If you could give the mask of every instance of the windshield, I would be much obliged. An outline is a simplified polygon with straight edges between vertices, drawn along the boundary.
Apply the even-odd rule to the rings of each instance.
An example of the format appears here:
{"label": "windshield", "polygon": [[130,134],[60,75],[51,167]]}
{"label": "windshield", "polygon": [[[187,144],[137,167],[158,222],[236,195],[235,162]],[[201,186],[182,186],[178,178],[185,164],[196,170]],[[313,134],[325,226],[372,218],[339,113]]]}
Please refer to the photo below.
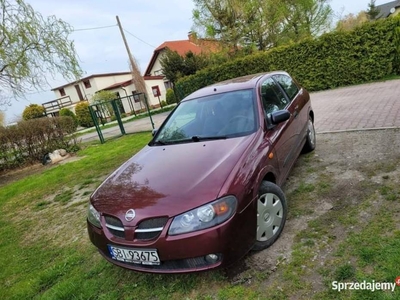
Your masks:
{"label": "windshield", "polygon": [[153,143],[165,144],[192,141],[196,142],[202,140],[235,137],[249,134],[255,131],[256,125],[255,110],[253,90],[249,89],[230,92],[204,97],[180,103],[180,104],[157,134]]}

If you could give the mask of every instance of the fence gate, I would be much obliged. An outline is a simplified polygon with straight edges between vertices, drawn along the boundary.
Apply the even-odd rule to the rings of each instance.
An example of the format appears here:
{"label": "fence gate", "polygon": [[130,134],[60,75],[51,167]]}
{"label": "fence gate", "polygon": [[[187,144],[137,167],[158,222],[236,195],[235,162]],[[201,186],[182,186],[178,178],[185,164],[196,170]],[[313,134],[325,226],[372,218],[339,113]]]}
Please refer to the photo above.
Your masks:
{"label": "fence gate", "polygon": [[[136,116],[136,111],[134,107],[134,103],[140,103],[140,111],[146,109],[150,119],[153,130],[154,128],[154,124],[150,112],[149,107],[146,96],[142,93],[134,95],[115,99],[89,105],[89,110],[95,127],[101,143],[104,143],[105,141],[102,130],[100,125],[104,125],[110,121],[116,120],[120,129],[121,135],[125,135],[126,133],[122,120],[121,114],[125,114],[128,109],[130,110],[130,113]],[[126,103],[124,108],[123,101]],[[142,102],[145,104],[142,106]]]}

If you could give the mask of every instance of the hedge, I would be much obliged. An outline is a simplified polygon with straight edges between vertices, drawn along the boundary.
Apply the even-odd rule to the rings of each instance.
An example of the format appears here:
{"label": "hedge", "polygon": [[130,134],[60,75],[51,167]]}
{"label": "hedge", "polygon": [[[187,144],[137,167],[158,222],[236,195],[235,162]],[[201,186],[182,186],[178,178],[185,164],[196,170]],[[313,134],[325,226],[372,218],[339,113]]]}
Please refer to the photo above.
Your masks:
{"label": "hedge", "polygon": [[70,117],[60,117],[34,119],[20,122],[16,125],[9,127],[0,127],[0,171],[16,168],[28,164],[36,162],[42,162],[45,154],[62,148],[68,151],[74,151],[78,149],[77,141],[72,134],[75,130],[76,126],[74,120]]}
{"label": "hedge", "polygon": [[337,31],[325,34],[316,39],[310,39],[291,45],[274,48],[265,52],[261,52],[231,61],[227,63],[202,70],[193,75],[184,77],[175,84],[181,98],[203,87],[221,81],[245,75],[276,70],[284,70],[288,72],[310,91],[315,91],[362,83],[381,79],[390,75],[400,75],[400,16],[397,16],[364,24],[352,31]]}

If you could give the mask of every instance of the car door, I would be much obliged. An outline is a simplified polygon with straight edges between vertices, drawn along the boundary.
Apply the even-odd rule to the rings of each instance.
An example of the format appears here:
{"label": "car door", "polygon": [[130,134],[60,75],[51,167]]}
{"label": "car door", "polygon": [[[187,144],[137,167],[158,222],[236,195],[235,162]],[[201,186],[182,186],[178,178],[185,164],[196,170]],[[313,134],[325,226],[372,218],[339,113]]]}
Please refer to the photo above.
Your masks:
{"label": "car door", "polygon": [[292,121],[290,126],[292,127],[290,130],[292,134],[292,148],[288,156],[285,161],[285,165],[289,165],[289,169],[294,162],[299,154],[301,150],[301,144],[305,135],[306,126],[308,118],[306,110],[304,110],[305,103],[303,95],[303,91],[295,82],[291,77],[285,74],[277,74],[272,76],[277,83],[284,94],[288,102],[286,108],[291,114],[291,119]]}
{"label": "car door", "polygon": [[[296,133],[292,124],[296,118],[292,117],[288,120],[266,129],[267,130],[266,134],[271,143],[271,145],[275,151],[279,167],[280,173],[284,177],[288,172],[290,167],[289,162],[290,155],[294,146],[296,138]],[[260,85],[260,94],[265,118],[268,119],[270,114],[278,110],[287,109],[291,110],[292,115],[294,110],[290,106],[290,102],[277,83],[273,78],[269,77],[262,81]]]}

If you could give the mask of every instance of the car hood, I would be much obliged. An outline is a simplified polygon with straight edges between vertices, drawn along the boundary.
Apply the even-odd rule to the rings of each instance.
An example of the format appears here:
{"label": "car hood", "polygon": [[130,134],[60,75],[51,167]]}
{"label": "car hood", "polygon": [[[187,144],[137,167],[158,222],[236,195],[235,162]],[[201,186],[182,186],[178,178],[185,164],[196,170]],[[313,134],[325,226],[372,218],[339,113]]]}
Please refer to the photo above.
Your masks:
{"label": "car hood", "polygon": [[228,139],[160,146],[147,146],[111,174],[91,196],[91,202],[98,211],[104,214],[114,215],[124,221],[125,212],[130,209],[134,209],[136,213],[136,220],[158,216],[165,216],[172,217],[211,201],[217,198],[221,188],[234,167],[254,136],[253,135]]}

